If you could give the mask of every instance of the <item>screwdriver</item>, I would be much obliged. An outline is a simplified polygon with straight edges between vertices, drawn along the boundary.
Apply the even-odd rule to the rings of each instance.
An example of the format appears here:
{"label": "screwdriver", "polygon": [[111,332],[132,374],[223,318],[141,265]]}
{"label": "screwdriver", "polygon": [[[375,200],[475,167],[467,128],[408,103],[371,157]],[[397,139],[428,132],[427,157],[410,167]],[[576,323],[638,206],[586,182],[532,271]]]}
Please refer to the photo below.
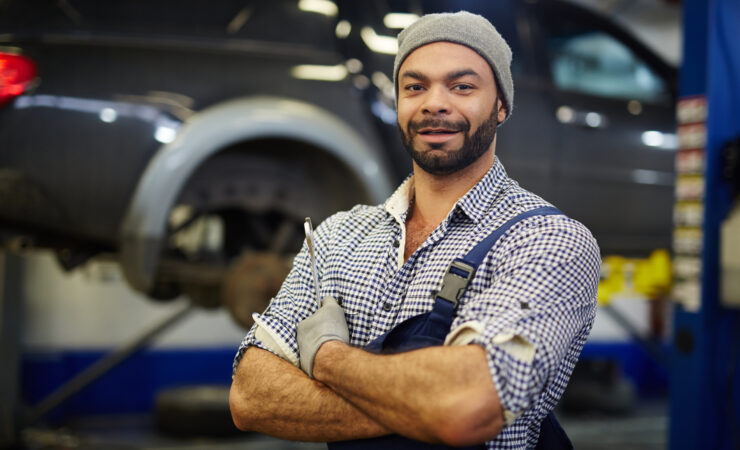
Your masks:
{"label": "screwdriver", "polygon": [[313,230],[312,223],[310,217],[306,217],[304,224],[304,229],[306,236],[306,240],[309,251],[312,271],[314,280],[314,286],[316,294],[316,300],[320,308],[321,304],[319,289],[318,276],[316,261],[314,251],[313,234]]}

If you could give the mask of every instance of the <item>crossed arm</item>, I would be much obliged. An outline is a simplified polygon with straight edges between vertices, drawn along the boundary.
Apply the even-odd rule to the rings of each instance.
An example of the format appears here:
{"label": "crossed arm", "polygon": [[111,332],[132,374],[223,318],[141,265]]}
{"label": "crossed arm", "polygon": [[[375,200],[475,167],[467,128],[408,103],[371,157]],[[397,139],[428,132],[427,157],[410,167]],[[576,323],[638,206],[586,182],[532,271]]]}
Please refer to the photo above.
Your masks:
{"label": "crossed arm", "polygon": [[503,427],[503,411],[491,378],[484,349],[478,345],[433,347],[395,355],[376,355],[332,340],[321,346],[314,361],[314,380],[293,365],[266,351],[252,346],[247,350],[236,372],[230,395],[231,410],[236,426],[243,430],[252,430],[287,439],[310,441],[330,441],[367,438],[395,433],[426,442],[459,446],[480,443],[495,437]]}
{"label": "crossed arm", "polygon": [[[421,441],[459,446],[483,442],[494,438],[503,428],[503,410],[499,396],[506,399],[509,410],[520,413],[530,408],[548,381],[556,377],[562,360],[572,354],[574,343],[582,345],[593,321],[600,260],[598,246],[585,228],[573,226],[569,228],[554,219],[551,228],[526,230],[512,245],[511,256],[498,266],[499,277],[496,283],[475,299],[465,303],[477,308],[459,312],[461,322],[475,321],[488,324],[474,345],[433,347],[395,355],[375,355],[338,342],[326,342],[315,354],[312,379],[299,369],[277,356],[255,347],[248,347],[236,371],[230,398],[233,419],[240,429],[253,430],[288,439],[311,441],[328,441],[358,439],[396,433]],[[300,276],[308,277],[306,258],[299,255],[282,296],[289,299],[312,295],[300,290],[311,284],[300,281]],[[488,358],[496,362],[500,391],[495,388],[488,365]],[[299,320],[304,320],[311,313],[300,309]],[[294,301],[283,301],[277,307],[294,305]],[[319,262],[323,256],[317,245]]]}

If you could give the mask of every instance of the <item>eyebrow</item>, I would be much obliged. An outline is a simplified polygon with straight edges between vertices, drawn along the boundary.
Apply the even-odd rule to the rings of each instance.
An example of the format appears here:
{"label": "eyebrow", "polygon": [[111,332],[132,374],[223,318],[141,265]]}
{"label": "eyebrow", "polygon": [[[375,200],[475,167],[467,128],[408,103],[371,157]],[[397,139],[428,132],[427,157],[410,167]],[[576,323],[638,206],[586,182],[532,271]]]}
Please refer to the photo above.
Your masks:
{"label": "eyebrow", "polygon": [[[472,69],[460,69],[462,70],[452,71],[445,75],[445,80],[448,81],[457,79],[466,76],[473,76],[479,78],[481,77],[477,72]],[[403,72],[400,78],[405,78],[407,77],[416,79],[422,81],[427,81],[430,79],[425,75],[415,71],[410,70]]]}
{"label": "eyebrow", "polygon": [[451,72],[446,75],[446,80],[452,80],[460,78],[466,76],[470,75],[475,77],[480,78],[480,75],[472,69],[464,69],[452,72]]}
{"label": "eyebrow", "polygon": [[428,81],[428,77],[418,72],[414,71],[405,71],[401,76],[400,78],[413,78],[422,81]]}

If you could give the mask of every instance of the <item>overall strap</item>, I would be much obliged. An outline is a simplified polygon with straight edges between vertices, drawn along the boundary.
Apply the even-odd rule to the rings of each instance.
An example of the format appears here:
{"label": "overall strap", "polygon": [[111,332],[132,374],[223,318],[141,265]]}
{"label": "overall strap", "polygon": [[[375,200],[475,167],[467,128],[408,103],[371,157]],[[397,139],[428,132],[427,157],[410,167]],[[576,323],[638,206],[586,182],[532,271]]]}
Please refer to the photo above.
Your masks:
{"label": "overall strap", "polygon": [[452,261],[443,279],[442,289],[437,295],[438,299],[446,300],[456,306],[458,301],[464,293],[470,281],[473,277],[478,267],[501,236],[510,228],[520,221],[533,216],[558,215],[563,214],[556,207],[546,206],[533,209],[520,214],[514,217],[495,230],[472,249],[462,258],[458,258]]}

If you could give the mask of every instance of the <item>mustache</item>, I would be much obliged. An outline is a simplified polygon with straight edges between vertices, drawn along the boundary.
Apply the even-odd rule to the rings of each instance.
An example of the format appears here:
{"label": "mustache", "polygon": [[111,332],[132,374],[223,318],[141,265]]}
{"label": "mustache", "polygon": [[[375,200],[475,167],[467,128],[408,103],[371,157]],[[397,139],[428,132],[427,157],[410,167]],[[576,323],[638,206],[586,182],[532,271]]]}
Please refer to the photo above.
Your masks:
{"label": "mustache", "polygon": [[420,129],[427,128],[442,128],[457,131],[462,131],[467,132],[470,128],[469,122],[465,120],[455,121],[450,121],[439,119],[428,118],[416,122],[410,121],[407,128],[409,133],[417,133]]}

